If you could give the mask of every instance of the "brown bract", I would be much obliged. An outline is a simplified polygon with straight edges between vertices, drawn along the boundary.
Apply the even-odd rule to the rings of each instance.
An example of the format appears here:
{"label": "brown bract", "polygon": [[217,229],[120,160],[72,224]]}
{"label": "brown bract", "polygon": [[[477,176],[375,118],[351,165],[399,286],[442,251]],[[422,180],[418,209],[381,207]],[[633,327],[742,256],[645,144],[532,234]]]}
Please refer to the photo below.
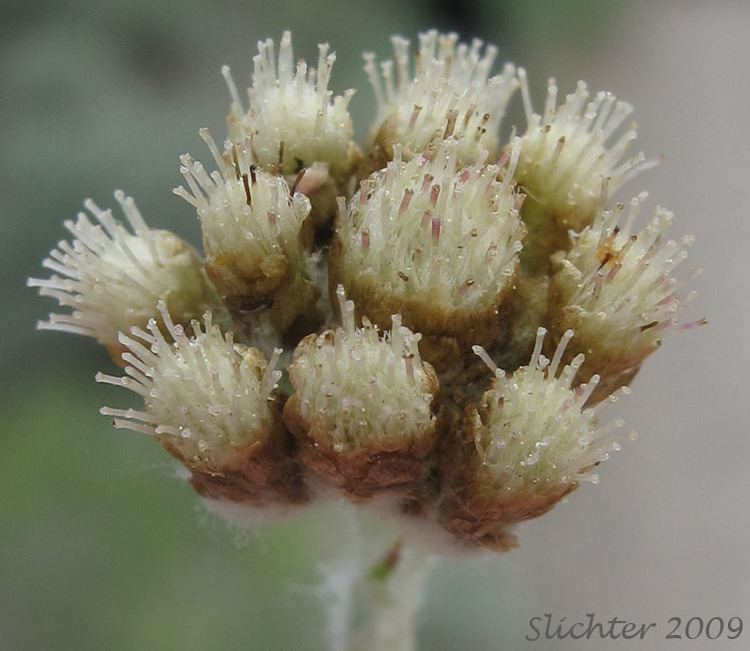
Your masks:
{"label": "brown bract", "polygon": [[205,497],[258,506],[277,503],[288,504],[299,504],[307,502],[310,498],[299,463],[295,457],[293,441],[277,415],[272,430],[263,439],[236,450],[232,461],[220,467],[213,467],[201,462],[195,462],[185,457],[176,446],[167,442],[162,443],[164,448],[186,466],[191,473],[190,483],[199,494]]}
{"label": "brown bract", "polygon": [[281,331],[285,331],[300,317],[313,310],[319,296],[319,289],[312,283],[299,275],[299,271],[292,268],[286,256],[279,254],[267,256],[259,260],[238,254],[215,256],[208,260],[206,266],[207,272],[235,319],[241,321],[246,317],[269,307],[274,325]]}
{"label": "brown bract", "polygon": [[420,352],[425,360],[434,366],[440,374],[456,368],[471,351],[472,345],[487,345],[499,338],[509,325],[510,307],[509,299],[513,293],[514,278],[508,278],[490,306],[474,310],[441,304],[427,292],[405,296],[391,292],[386,286],[362,274],[344,274],[341,268],[341,241],[334,237],[329,256],[329,291],[332,297],[338,284],[343,284],[349,298],[355,302],[357,320],[365,316],[382,327],[390,322],[392,314],[400,314],[404,325],[412,330],[423,334],[423,340],[420,344]]}
{"label": "brown bract", "polygon": [[207,273],[221,295],[227,300],[248,304],[259,303],[272,297],[274,293],[286,279],[290,265],[285,255],[278,253],[260,257],[251,256],[246,253],[234,252],[232,253],[218,253],[209,257],[206,264]]}
{"label": "brown bract", "polygon": [[298,396],[294,395],[288,400],[284,409],[284,422],[297,439],[299,446],[299,458],[305,466],[335,486],[341,489],[351,498],[357,500],[371,498],[376,492],[388,489],[408,489],[421,482],[431,469],[432,465],[428,459],[434,450],[437,440],[436,427],[408,445],[398,437],[351,450],[336,452],[326,434],[316,429],[315,424],[306,421],[298,412]]}
{"label": "brown bract", "polygon": [[593,210],[588,214],[582,215],[578,206],[572,205],[568,211],[545,204],[536,198],[531,190],[521,181],[519,185],[526,198],[521,208],[521,217],[528,230],[521,253],[521,264],[526,273],[536,276],[548,273],[551,266],[550,257],[558,251],[571,249],[570,230],[580,231],[593,221],[597,211]]}
{"label": "brown bract", "polygon": [[[287,400],[283,410],[284,423],[297,440],[299,458],[303,464],[354,499],[368,499],[378,491],[397,488],[407,490],[419,484],[432,471],[434,464],[431,459],[439,438],[438,420],[434,419],[432,427],[416,436],[412,433],[394,432],[390,437],[366,442],[356,448],[341,450],[334,449],[330,432],[314,420],[307,421],[300,412],[299,395],[295,393]],[[305,353],[306,348],[317,345],[320,336],[332,344],[336,335],[330,330],[319,335],[313,334],[306,337],[301,341],[294,353],[295,360]],[[437,396],[438,382],[434,369],[429,364],[423,363],[423,369],[428,378],[427,392]],[[293,362],[289,372],[293,372]]]}

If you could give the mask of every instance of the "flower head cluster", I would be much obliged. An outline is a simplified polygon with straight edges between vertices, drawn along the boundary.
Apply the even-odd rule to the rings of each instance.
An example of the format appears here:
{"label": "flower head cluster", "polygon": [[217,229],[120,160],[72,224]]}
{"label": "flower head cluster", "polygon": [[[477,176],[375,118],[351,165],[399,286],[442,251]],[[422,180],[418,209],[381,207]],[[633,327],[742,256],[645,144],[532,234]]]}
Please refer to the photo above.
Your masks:
{"label": "flower head cluster", "polygon": [[132,232],[115,220],[110,210],[101,210],[90,198],[83,203],[96,221],[92,222],[86,212],[80,212],[76,221],[68,220],[64,224],[74,238],[72,242],[61,241],[42,265],[55,273],[48,279],[30,279],[28,285],[39,288],[41,295],[54,298],[71,312],[51,314],[48,321],[39,322],[38,327],[91,336],[108,348],[114,357],[118,359],[118,332],[129,330],[131,326],[143,327],[152,317],[158,317],[156,302],[164,299],[177,322],[186,323],[217,303],[196,253],[185,241],[169,231],[149,229],[132,198],[117,190],[115,197],[120,205]]}
{"label": "flower head cluster", "polygon": [[[354,501],[372,500],[404,526],[404,535],[445,532],[462,546],[505,550],[514,545],[513,524],[545,513],[583,481],[597,481],[596,467],[621,445],[620,421],[599,425],[598,413],[624,390],[667,332],[678,329],[674,316],[690,297],[672,275],[691,240],[665,241],[673,215],[659,208],[643,229],[633,227],[645,195],[610,208],[610,195],[653,163],[627,153],[636,128],[622,128],[632,108],[609,93],[590,94],[584,82],[558,106],[556,83],[550,82],[543,114],[533,112],[525,71],[509,65],[493,76],[496,48],[431,31],[421,34],[413,62],[406,39],[393,38],[394,58],[379,65],[367,54],[365,67],[375,94],[378,112],[365,157],[354,144],[348,106],[352,90],[334,98],[328,86],[335,56],[321,44],[317,70],[293,59],[290,34],[283,34],[277,58],[272,40],[260,42],[246,109],[227,67],[223,70],[232,98],[228,138],[220,149],[205,129],[200,132],[217,166],[212,172],[186,154],[180,160],[185,184],[174,191],[194,208],[201,224],[205,262],[174,234],[148,229],[131,200],[117,195],[134,233],[87,201],[97,225],[84,214],[66,224],[76,240],[62,243],[44,263],[56,275],[29,283],[72,310],[41,326],[95,336],[126,366],[124,378],[100,373],[98,380],[131,389],[143,398],[142,409],[102,409],[120,426],[151,435],[188,468],[192,485],[201,495],[236,508],[298,505],[337,491]],[[499,133],[505,107],[520,85],[528,127],[521,138]]]}
{"label": "flower head cluster", "polygon": [[457,33],[441,34],[433,30],[419,35],[419,48],[412,68],[409,51],[410,41],[398,36],[392,38],[394,58],[381,63],[379,71],[373,54],[365,54],[365,68],[375,95],[377,106],[377,117],[373,130],[374,144],[388,160],[393,158],[395,145],[401,146],[403,158],[409,159],[450,136],[458,141],[458,156],[463,163],[474,163],[488,151],[494,155],[500,147],[499,130],[508,102],[518,85],[513,64],[506,64],[501,74],[490,77],[498,49],[491,45],[482,50],[482,42],[476,38],[470,45],[459,42]]}
{"label": "flower head cluster", "polygon": [[286,174],[295,174],[316,162],[327,163],[333,176],[339,179],[349,173],[356,158],[357,149],[352,140],[353,129],[348,106],[355,91],[350,90],[332,99],[332,93],[329,89],[331,70],[336,58],[329,50],[328,43],[319,45],[318,69],[311,67],[301,58],[295,66],[291,35],[288,31],[282,35],[277,62],[272,38],[258,43],[258,53],[253,60],[252,86],[248,90],[250,108],[245,109],[228,66],[222,70],[233,99],[228,120],[231,140],[251,152],[254,163],[264,168]]}

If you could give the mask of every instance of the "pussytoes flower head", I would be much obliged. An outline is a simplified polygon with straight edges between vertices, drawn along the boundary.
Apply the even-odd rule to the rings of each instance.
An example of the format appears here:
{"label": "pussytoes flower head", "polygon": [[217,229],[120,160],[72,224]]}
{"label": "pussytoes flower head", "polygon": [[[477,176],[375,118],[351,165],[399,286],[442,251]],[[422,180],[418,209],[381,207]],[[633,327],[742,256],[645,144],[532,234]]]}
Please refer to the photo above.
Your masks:
{"label": "pussytoes flower head", "polygon": [[331,70],[336,58],[329,50],[328,43],[319,45],[318,69],[309,66],[304,60],[294,61],[291,34],[287,31],[282,35],[277,62],[273,39],[258,42],[258,53],[253,60],[252,86],[248,89],[249,109],[245,109],[235,83],[227,66],[222,70],[231,94],[232,102],[228,122],[230,139],[250,151],[254,163],[266,169],[285,174],[297,174],[302,168],[309,167],[318,162],[327,164],[332,177],[340,178],[349,172],[356,159],[358,150],[352,139],[353,131],[348,105],[355,91],[351,90],[333,98],[329,86]]}
{"label": "pussytoes flower head", "polygon": [[622,126],[634,108],[629,104],[619,100],[610,92],[599,92],[592,98],[586,84],[580,80],[574,93],[567,96],[561,106],[557,105],[558,87],[553,79],[549,81],[544,111],[541,115],[533,111],[525,70],[518,70],[526,115],[527,127],[514,177],[529,196],[523,216],[537,250],[528,249],[533,256],[544,256],[566,247],[568,229],[580,230],[591,223],[598,211],[606,204],[607,198],[635,176],[656,164],[654,160],[646,161],[643,152],[626,159],[629,144],[637,137],[635,124],[623,131]]}
{"label": "pussytoes flower head", "polygon": [[523,137],[523,145],[515,177],[533,196],[556,213],[568,216],[568,225],[572,228],[580,228],[593,220],[597,208],[606,198],[639,173],[654,165],[656,161],[646,161],[643,152],[623,161],[630,143],[638,136],[635,124],[621,133],[621,126],[634,109],[629,103],[618,101],[611,92],[599,92],[592,98],[585,82],[579,81],[575,92],[567,96],[563,104],[557,107],[557,87],[554,80],[549,80],[544,115],[535,113],[532,107],[526,74],[523,69],[518,69],[526,114],[527,130]]}
{"label": "pussytoes flower head", "polygon": [[381,63],[379,71],[373,54],[365,54],[365,68],[375,95],[377,106],[377,115],[373,132],[373,145],[386,160],[393,159],[395,143],[402,148],[402,157],[407,160],[427,150],[429,146],[451,137],[457,139],[459,161],[468,164],[474,163],[488,151],[492,157],[499,151],[499,130],[508,102],[518,85],[513,64],[506,64],[501,74],[491,76],[498,49],[490,44],[482,52],[482,41],[475,39],[470,45],[459,42],[456,33],[441,34],[433,30],[419,35],[419,48],[412,67],[408,40],[398,36],[392,38],[394,58]]}
{"label": "pussytoes flower head", "polygon": [[540,515],[551,508],[582,481],[598,482],[595,466],[608,458],[611,451],[620,449],[622,437],[615,432],[622,426],[621,420],[599,427],[596,418],[598,407],[586,407],[587,402],[600,379],[594,375],[587,384],[574,387],[575,376],[585,357],[580,354],[561,369],[561,359],[574,332],[567,331],[557,347],[551,360],[541,354],[546,329],[539,328],[534,350],[528,363],[507,376],[478,345],[475,350],[495,374],[492,385],[483,395],[478,405],[467,409],[464,424],[464,443],[446,453],[443,464],[449,479],[444,489],[449,497],[444,501],[443,516],[449,528],[469,541],[492,545],[492,540],[510,524]]}
{"label": "pussytoes flower head", "polygon": [[553,275],[551,291],[554,330],[558,336],[568,328],[573,328],[577,334],[573,349],[586,351],[588,361],[581,373],[585,380],[597,370],[604,380],[595,398],[604,397],[618,386],[629,383],[645,358],[659,346],[665,333],[679,328],[674,316],[695,294],[681,292],[682,281],[671,276],[674,269],[687,258],[687,248],[692,242],[690,235],[679,241],[664,240],[673,220],[673,214],[661,208],[656,208],[648,224],[637,233],[633,227],[647,194],[643,193],[630,201],[627,208],[621,203],[613,210],[602,211],[593,224],[578,235],[573,235],[573,245],[567,254],[560,254],[555,262],[558,271]]}
{"label": "pussytoes flower head", "polygon": [[38,328],[57,330],[90,336],[107,347],[114,358],[119,361],[118,332],[128,330],[135,325],[144,327],[148,320],[159,315],[155,307],[159,300],[165,300],[177,323],[186,323],[216,303],[217,299],[194,250],[182,239],[169,231],[149,229],[132,198],[117,190],[115,197],[120,205],[132,232],[116,220],[110,210],[102,210],[90,198],[83,203],[95,221],[84,212],[79,213],[76,221],[66,220],[65,226],[74,238],[71,242],[61,241],[42,265],[55,273],[48,279],[29,279],[29,286],[38,287],[41,295],[53,297],[70,312],[51,314],[48,321],[39,322]]}
{"label": "pussytoes flower head", "polygon": [[231,146],[222,153],[206,130],[201,130],[202,135],[214,157],[218,170],[209,174],[201,163],[186,155],[181,157],[181,170],[190,190],[180,186],[174,192],[195,207],[201,225],[208,273],[223,298],[247,311],[271,304],[281,328],[285,328],[304,310],[310,309],[317,298],[317,290],[306,280],[308,257],[303,245],[302,228],[310,210],[310,203],[303,194],[291,194],[285,179],[253,167],[248,150]]}
{"label": "pussytoes flower head", "polygon": [[98,373],[96,381],[124,387],[143,397],[143,410],[104,407],[100,410],[103,415],[114,417],[113,426],[154,436],[170,452],[186,464],[194,473],[194,483],[198,482],[210,493],[222,487],[221,477],[233,476],[242,478],[241,485],[247,494],[233,496],[241,501],[258,499],[263,490],[271,488],[274,482],[285,483],[273,477],[281,467],[289,469],[289,460],[284,458],[285,437],[275,391],[282,372],[275,369],[281,350],[276,348],[270,364],[259,350],[235,343],[231,333],[223,334],[207,312],[203,326],[195,319],[190,326],[191,335],[180,325],[173,322],[164,301],[158,306],[169,340],[153,318],[144,329],[133,327],[130,335],[120,334],[120,341],[124,347],[125,376],[119,377]]}
{"label": "pussytoes flower head", "polygon": [[405,162],[398,155],[387,166],[364,181],[346,209],[341,209],[331,259],[333,274],[345,287],[360,309],[378,323],[386,323],[392,313],[400,313],[407,325],[426,334],[450,335],[480,341],[487,329],[494,329],[498,308],[512,284],[524,231],[518,214],[523,198],[515,190],[511,175],[519,151],[517,146],[506,169],[484,164],[483,158],[470,166],[459,168],[456,140],[442,141],[436,149]]}
{"label": "pussytoes flower head", "polygon": [[284,414],[287,425],[300,441],[302,461],[328,479],[350,491],[364,496],[376,489],[415,481],[424,475],[424,457],[433,449],[436,439],[436,419],[433,413],[433,405],[438,389],[437,377],[429,364],[422,362],[417,344],[420,338],[402,325],[399,315],[393,315],[391,331],[382,334],[365,318],[363,328],[355,327],[354,302],[345,300],[343,287],[339,285],[337,292],[344,326],[305,338],[296,349],[289,373],[295,392],[285,405]]}

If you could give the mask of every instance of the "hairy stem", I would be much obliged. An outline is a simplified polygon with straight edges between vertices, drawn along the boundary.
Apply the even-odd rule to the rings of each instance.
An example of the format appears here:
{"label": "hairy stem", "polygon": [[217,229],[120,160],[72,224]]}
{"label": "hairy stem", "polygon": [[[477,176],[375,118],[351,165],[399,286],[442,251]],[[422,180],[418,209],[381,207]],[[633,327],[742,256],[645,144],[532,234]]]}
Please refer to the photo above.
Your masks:
{"label": "hairy stem", "polygon": [[380,540],[378,554],[373,556],[370,538],[363,536],[359,516],[355,515],[357,534],[350,549],[352,553],[326,568],[323,591],[327,619],[330,651],[412,651],[416,649],[416,616],[421,605],[424,581],[433,561],[433,556],[422,549],[406,544],[399,538],[392,538],[384,546]]}
{"label": "hairy stem", "polygon": [[354,589],[352,618],[350,628],[349,651],[412,651],[416,649],[416,615],[421,604],[422,592],[425,577],[432,560],[421,551],[397,541],[381,560],[356,582]]}

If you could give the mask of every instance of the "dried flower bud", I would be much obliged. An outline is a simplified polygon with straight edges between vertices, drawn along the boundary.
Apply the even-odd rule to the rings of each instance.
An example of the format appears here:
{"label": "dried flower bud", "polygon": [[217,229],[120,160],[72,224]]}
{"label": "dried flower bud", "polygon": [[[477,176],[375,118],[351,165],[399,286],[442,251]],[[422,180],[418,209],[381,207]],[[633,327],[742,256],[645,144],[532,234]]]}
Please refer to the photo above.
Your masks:
{"label": "dried flower bud", "polygon": [[614,450],[620,450],[621,435],[611,432],[623,426],[619,421],[600,427],[596,422],[597,407],[589,408],[585,406],[598,381],[597,375],[587,384],[572,388],[576,373],[583,361],[583,355],[578,356],[557,375],[565,348],[573,333],[569,330],[560,342],[551,361],[540,354],[546,330],[539,328],[535,347],[528,365],[518,369],[508,378],[479,346],[474,350],[495,373],[494,381],[477,406],[466,409],[463,433],[446,445],[441,461],[444,497],[440,500],[443,525],[466,542],[491,546],[506,545],[509,525],[541,515],[550,509],[582,481],[598,482],[594,468]]}
{"label": "dried flower bud", "polygon": [[365,54],[365,68],[375,95],[378,111],[373,131],[372,156],[379,161],[376,168],[393,159],[395,143],[402,147],[402,157],[408,160],[451,136],[458,141],[458,157],[462,164],[473,164],[488,151],[492,157],[499,151],[499,129],[508,101],[518,86],[513,64],[506,64],[501,74],[490,77],[498,49],[490,44],[482,54],[482,42],[476,38],[470,45],[459,43],[456,33],[440,34],[433,30],[419,35],[419,50],[415,58],[413,74],[411,70],[409,41],[397,36],[392,37],[394,59],[381,63],[379,73],[373,54]]}
{"label": "dried flower bud", "polygon": [[358,150],[353,141],[353,128],[348,108],[354,89],[332,99],[332,93],[328,88],[331,70],[336,58],[329,50],[328,43],[319,45],[318,69],[310,68],[302,58],[295,65],[290,31],[283,34],[279,47],[278,64],[275,58],[274,43],[271,38],[258,43],[258,54],[254,57],[252,85],[248,90],[250,105],[249,110],[245,110],[236,85],[227,66],[222,70],[231,94],[232,103],[228,120],[230,140],[250,150],[254,164],[278,173],[295,175],[301,170],[318,162],[327,164],[330,174],[339,181],[349,174],[358,156]]}
{"label": "dried flower bud", "polygon": [[645,161],[643,153],[623,161],[629,145],[636,137],[636,125],[619,134],[622,125],[633,109],[630,104],[618,100],[609,92],[600,92],[589,102],[590,94],[585,83],[580,81],[575,92],[567,96],[563,105],[557,106],[557,87],[554,80],[550,79],[543,116],[533,112],[525,70],[518,69],[526,115],[527,127],[515,177],[529,197],[521,214],[530,232],[523,262],[533,268],[546,268],[548,256],[558,250],[568,248],[568,229],[579,230],[592,223],[598,210],[604,206],[608,197],[636,175],[655,165],[657,161]]}
{"label": "dried flower bud", "polygon": [[497,332],[499,309],[507,293],[511,290],[523,233],[518,211],[523,197],[515,191],[511,178],[518,151],[517,146],[502,180],[498,166],[484,164],[482,159],[464,169],[458,166],[456,140],[447,140],[428,156],[419,156],[405,163],[398,156],[385,168],[365,180],[346,209],[342,207],[330,259],[332,279],[342,283],[359,308],[377,323],[387,323],[391,314],[398,313],[409,327],[426,335],[454,337],[463,342],[483,343]]}
{"label": "dried flower bud", "polygon": [[559,339],[568,328],[576,331],[575,345],[569,348],[569,356],[580,350],[586,353],[586,361],[579,375],[584,382],[597,371],[603,378],[592,399],[600,400],[620,386],[629,384],[646,357],[658,348],[665,333],[678,328],[674,316],[695,293],[680,293],[682,282],[672,277],[671,273],[687,256],[686,247],[692,243],[692,237],[685,237],[680,242],[663,240],[673,220],[673,214],[657,207],[650,222],[638,233],[633,233],[633,224],[647,195],[643,193],[630,201],[627,209],[620,203],[615,210],[603,211],[591,226],[574,236],[571,250],[555,259],[556,272],[551,279],[550,317],[554,339]]}
{"label": "dried flower bud", "polygon": [[132,199],[118,190],[115,194],[133,234],[114,219],[110,210],[101,210],[90,198],[83,203],[99,224],[92,223],[86,213],[80,212],[76,221],[66,220],[65,226],[75,238],[72,242],[61,241],[42,265],[56,273],[48,279],[29,279],[28,286],[39,288],[40,295],[53,297],[71,313],[51,313],[48,321],[38,322],[38,328],[57,330],[90,336],[106,346],[114,360],[119,364],[121,351],[117,332],[129,330],[131,326],[144,327],[150,318],[159,317],[155,306],[160,299],[165,300],[177,323],[186,323],[217,303],[218,299],[194,250],[183,240],[169,231],[149,229]]}
{"label": "dried flower bud", "polygon": [[308,336],[297,346],[289,372],[295,392],[285,405],[284,418],[287,426],[300,441],[300,457],[306,465],[353,496],[367,497],[377,490],[396,486],[405,487],[421,479],[431,469],[426,459],[435,446],[438,425],[431,409],[439,387],[432,366],[421,361],[417,344],[420,337],[401,325],[400,316],[393,316],[391,331],[380,337],[377,328],[365,320],[362,328],[355,328],[354,302],[345,300],[343,287],[339,286],[337,293],[341,306],[343,327]]}
{"label": "dried flower bud", "polygon": [[144,398],[144,410],[101,408],[101,414],[114,417],[114,426],[154,436],[166,450],[181,461],[192,473],[191,483],[202,495],[239,502],[261,503],[267,500],[301,501],[305,496],[297,464],[289,456],[290,440],[282,424],[280,410],[274,391],[281,374],[275,367],[281,350],[277,348],[269,365],[261,351],[234,343],[232,333],[224,335],[212,321],[210,313],[204,315],[204,330],[196,320],[192,322],[193,337],[188,337],[181,325],[173,323],[164,302],[159,302],[159,310],[173,343],[168,342],[154,319],[148,322],[147,331],[134,326],[130,336],[120,333],[120,341],[128,350],[122,355],[127,364],[124,378],[97,373],[96,381],[126,387]]}
{"label": "dried flower bud", "polygon": [[182,185],[173,191],[195,207],[201,223],[208,274],[234,314],[251,313],[269,306],[274,325],[281,330],[289,328],[296,319],[313,308],[320,292],[308,279],[308,256],[302,245],[301,230],[310,209],[309,199],[300,194],[291,195],[284,178],[257,169],[251,165],[247,151],[231,147],[221,154],[207,131],[202,129],[201,134],[211,150],[219,170],[208,174],[201,163],[186,155],[181,157],[181,171],[189,187],[189,192]]}

